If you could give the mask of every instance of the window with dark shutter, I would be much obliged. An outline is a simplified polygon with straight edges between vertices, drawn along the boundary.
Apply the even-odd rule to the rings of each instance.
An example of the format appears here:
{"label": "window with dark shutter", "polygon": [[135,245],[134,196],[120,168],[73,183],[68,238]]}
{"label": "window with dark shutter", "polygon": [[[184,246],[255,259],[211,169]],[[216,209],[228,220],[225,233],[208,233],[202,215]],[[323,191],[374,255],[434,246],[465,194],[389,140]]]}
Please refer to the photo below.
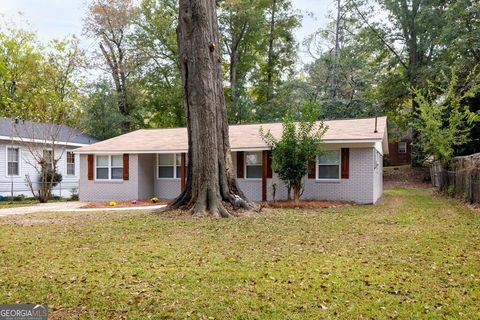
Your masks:
{"label": "window with dark shutter", "polygon": [[244,153],[243,151],[239,151],[235,154],[237,154],[237,178],[239,179],[243,179],[244,177]]}
{"label": "window with dark shutter", "polygon": [[272,166],[272,151],[267,151],[267,178],[271,178],[273,177]]}
{"label": "window with dark shutter", "polygon": [[87,176],[88,176],[88,180],[93,180],[94,178],[94,155],[92,154],[90,154],[86,157],[88,157],[88,162],[87,160],[88,165]]}
{"label": "window with dark shutter", "polygon": [[342,148],[341,151],[341,178],[344,179],[349,179],[349,148]]}
{"label": "window with dark shutter", "polygon": [[315,161],[309,161],[308,164],[308,179],[316,179],[316,165]]}
{"label": "window with dark shutter", "polygon": [[123,154],[123,180],[129,180],[129,154]]}

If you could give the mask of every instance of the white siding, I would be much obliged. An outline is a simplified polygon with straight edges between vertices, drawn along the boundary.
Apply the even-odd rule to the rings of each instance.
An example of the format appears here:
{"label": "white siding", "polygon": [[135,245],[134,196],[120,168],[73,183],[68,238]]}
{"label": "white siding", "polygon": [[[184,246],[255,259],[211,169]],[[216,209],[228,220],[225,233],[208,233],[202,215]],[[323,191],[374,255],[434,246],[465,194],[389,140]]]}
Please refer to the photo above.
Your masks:
{"label": "white siding", "polygon": [[[14,195],[19,195],[23,194],[27,197],[31,197],[33,196],[26,182],[26,177],[28,174],[36,189],[38,186],[39,175],[34,165],[38,166],[28,148],[18,143],[14,143],[14,147],[20,147],[20,175],[16,177],[13,177],[13,183]],[[62,174],[62,182],[54,188],[53,194],[65,197],[70,197],[72,188],[78,188],[79,184],[79,177],[80,165],[79,156],[75,154],[76,172],[76,176],[67,176],[67,156],[66,152],[74,150],[74,148],[59,147],[54,155],[57,157],[62,154],[57,165],[57,169],[60,174]],[[7,141],[0,141],[0,195],[5,196],[10,196],[11,192],[12,177],[7,176],[7,158],[6,149],[11,146],[11,142]],[[38,146],[39,150],[43,149],[43,147]]]}
{"label": "white siding", "polygon": [[376,150],[374,150],[374,154],[377,154],[378,166],[375,168],[374,172],[373,189],[374,197],[373,202],[376,203],[383,195],[383,156]]}

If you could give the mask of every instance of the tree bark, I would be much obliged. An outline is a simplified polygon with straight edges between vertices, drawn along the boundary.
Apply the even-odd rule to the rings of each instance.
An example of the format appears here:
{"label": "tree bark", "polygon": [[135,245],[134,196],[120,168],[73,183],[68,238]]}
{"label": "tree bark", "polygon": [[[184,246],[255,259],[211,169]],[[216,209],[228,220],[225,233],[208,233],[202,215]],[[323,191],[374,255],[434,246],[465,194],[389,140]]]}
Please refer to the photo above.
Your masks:
{"label": "tree bark", "polygon": [[236,215],[234,209],[241,208],[249,210],[258,208],[254,204],[248,201],[238,186],[232,167],[227,117],[222,83],[221,56],[219,49],[219,39],[215,0],[179,0],[179,21],[177,31],[177,35],[180,57],[180,65],[184,96],[184,102],[187,121],[188,143],[188,163],[186,187],[179,197],[170,204],[169,208],[173,209],[177,208],[189,210],[196,216],[211,215],[225,217]]}
{"label": "tree bark", "polygon": [[267,69],[267,84],[266,101],[269,102],[273,99],[273,75],[274,63],[273,59],[274,51],[275,29],[276,21],[276,0],[272,0],[272,4],[270,22],[269,46],[268,54]]}
{"label": "tree bark", "polygon": [[337,13],[335,31],[335,40],[334,57],[334,61],[332,71],[332,98],[336,98],[337,94],[338,81],[337,70],[338,63],[340,52],[340,34],[341,12],[341,0],[337,0]]}

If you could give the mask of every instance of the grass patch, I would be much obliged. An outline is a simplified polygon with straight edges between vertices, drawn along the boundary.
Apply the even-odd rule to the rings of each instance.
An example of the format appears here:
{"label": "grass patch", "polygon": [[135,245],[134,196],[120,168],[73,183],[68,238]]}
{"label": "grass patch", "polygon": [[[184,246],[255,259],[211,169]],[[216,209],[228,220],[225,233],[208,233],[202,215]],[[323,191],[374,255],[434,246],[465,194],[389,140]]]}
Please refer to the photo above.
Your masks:
{"label": "grass patch", "polygon": [[[9,200],[0,201],[0,209],[10,208],[23,207],[35,205],[40,203],[38,200],[31,198],[27,199],[17,200],[13,201]],[[69,200],[65,199],[52,199],[48,201],[50,202],[48,203],[57,202],[65,202]]]}
{"label": "grass patch", "polygon": [[[5,303],[24,302],[50,304],[51,318],[110,319],[184,318],[207,319],[343,319],[480,318],[480,217],[453,200],[432,197],[429,190],[419,189],[388,189],[384,198],[377,206],[353,206],[315,210],[275,209],[264,215],[227,219],[191,219],[184,216],[137,213],[52,213],[0,219],[0,288],[0,302]],[[42,223],[24,224],[29,219]]]}

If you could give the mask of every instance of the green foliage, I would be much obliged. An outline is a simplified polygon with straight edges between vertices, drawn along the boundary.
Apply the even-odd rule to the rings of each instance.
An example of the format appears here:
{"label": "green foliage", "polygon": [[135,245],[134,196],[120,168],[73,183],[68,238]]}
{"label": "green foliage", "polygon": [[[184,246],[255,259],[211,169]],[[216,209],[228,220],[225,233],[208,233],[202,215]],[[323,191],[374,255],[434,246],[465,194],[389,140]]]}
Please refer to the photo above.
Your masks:
{"label": "green foliage", "polygon": [[480,74],[475,67],[464,81],[460,81],[457,71],[453,68],[449,76],[442,72],[442,75],[445,81],[445,85],[439,87],[430,82],[426,90],[414,90],[415,100],[418,105],[417,113],[413,117],[418,120],[413,122],[414,128],[419,132],[419,143],[424,152],[428,156],[432,156],[433,160],[446,161],[452,158],[455,146],[461,145],[469,142],[470,138],[470,129],[473,123],[480,120],[480,112],[471,112],[469,106],[464,103],[466,99],[473,97],[480,91]]}
{"label": "green foliage", "polygon": [[63,179],[62,174],[59,173],[51,170],[49,170],[44,167],[43,170],[42,175],[46,176],[44,177],[46,178],[39,178],[39,183],[47,183],[53,187],[57,186]]}
{"label": "green foliage", "polygon": [[134,114],[135,122],[141,127],[176,127],[186,125],[183,105],[183,100],[181,82],[178,66],[178,52],[176,34],[176,27],[178,16],[178,0],[143,0],[140,4],[137,17],[134,22],[135,32],[132,37],[137,51],[141,52],[144,57],[142,72],[135,80],[138,90],[138,100]]}
{"label": "green foliage", "polygon": [[74,38],[63,40],[52,40],[46,48],[40,45],[35,34],[24,30],[11,28],[0,30],[0,116],[25,119],[49,123],[75,125],[79,114],[78,102],[79,98],[79,87],[82,83],[79,71],[83,56],[78,44],[78,40]]}
{"label": "green foliage", "polygon": [[88,85],[88,96],[83,102],[83,115],[80,125],[83,131],[101,140],[107,139],[121,134],[121,127],[124,117],[118,110],[118,103],[116,95],[111,86],[106,80],[100,80],[99,82]]}
{"label": "green foliage", "polygon": [[283,132],[280,138],[274,137],[270,131],[265,133],[261,129],[261,134],[266,143],[272,148],[272,169],[287,186],[294,191],[294,200],[298,201],[303,191],[303,178],[308,174],[308,161],[314,161],[317,155],[321,154],[321,139],[327,129],[322,122],[316,122],[316,114],[306,108],[300,122],[295,122],[293,116],[287,112],[283,119]]}

